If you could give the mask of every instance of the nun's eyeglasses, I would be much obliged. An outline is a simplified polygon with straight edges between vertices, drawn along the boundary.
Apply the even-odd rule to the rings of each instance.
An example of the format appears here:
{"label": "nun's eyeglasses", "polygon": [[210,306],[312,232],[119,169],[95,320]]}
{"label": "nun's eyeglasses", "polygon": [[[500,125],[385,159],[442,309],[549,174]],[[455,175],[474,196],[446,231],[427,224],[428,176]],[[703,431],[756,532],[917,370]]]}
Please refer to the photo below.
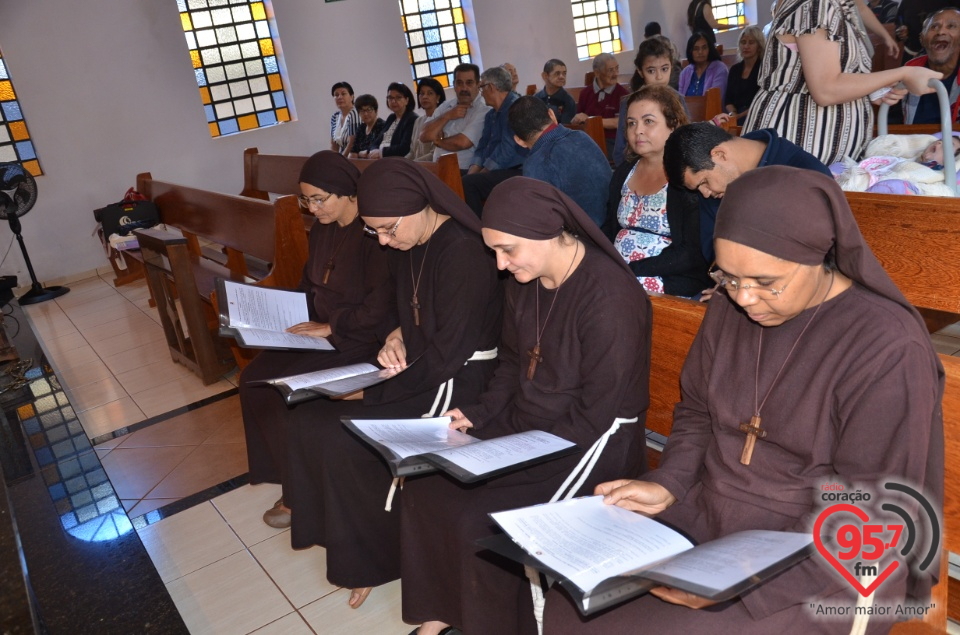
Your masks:
{"label": "nun's eyeglasses", "polygon": [[332,193],[325,196],[315,196],[309,197],[301,195],[297,197],[301,208],[309,210],[311,207],[324,208],[326,203],[334,194]]}
{"label": "nun's eyeglasses", "polygon": [[735,294],[741,291],[751,290],[758,298],[766,300],[775,300],[779,298],[798,271],[802,265],[798,265],[784,285],[778,289],[766,285],[754,284],[741,284],[738,278],[730,276],[720,269],[715,266],[707,273],[719,286],[726,290]]}
{"label": "nun's eyeglasses", "polygon": [[369,235],[374,236],[385,236],[389,238],[394,238],[403,217],[401,216],[393,227],[389,230],[376,229],[364,224],[363,231]]}

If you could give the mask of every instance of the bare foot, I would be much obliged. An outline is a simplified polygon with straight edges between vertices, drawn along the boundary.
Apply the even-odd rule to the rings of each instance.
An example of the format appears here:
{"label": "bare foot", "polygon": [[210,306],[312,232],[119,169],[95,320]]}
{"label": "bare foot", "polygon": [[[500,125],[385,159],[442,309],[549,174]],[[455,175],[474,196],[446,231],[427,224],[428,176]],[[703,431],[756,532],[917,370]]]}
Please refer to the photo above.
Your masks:
{"label": "bare foot", "polygon": [[348,603],[351,608],[355,609],[360,607],[364,602],[372,590],[372,587],[363,587],[365,588],[352,589]]}

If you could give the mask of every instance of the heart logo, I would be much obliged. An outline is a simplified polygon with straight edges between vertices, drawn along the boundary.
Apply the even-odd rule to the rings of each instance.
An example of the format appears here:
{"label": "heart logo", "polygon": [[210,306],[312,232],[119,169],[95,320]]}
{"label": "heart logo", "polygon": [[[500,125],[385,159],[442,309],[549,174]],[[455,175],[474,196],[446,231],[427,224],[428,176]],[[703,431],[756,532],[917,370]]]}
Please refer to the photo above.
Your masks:
{"label": "heart logo", "polygon": [[897,569],[900,563],[896,560],[892,561],[877,577],[869,586],[865,587],[851,573],[826,547],[822,542],[821,531],[822,526],[828,517],[836,513],[846,512],[854,514],[865,524],[870,520],[866,512],[850,504],[836,504],[825,509],[818,517],[813,530],[815,544],[818,551],[863,597],[867,597]]}

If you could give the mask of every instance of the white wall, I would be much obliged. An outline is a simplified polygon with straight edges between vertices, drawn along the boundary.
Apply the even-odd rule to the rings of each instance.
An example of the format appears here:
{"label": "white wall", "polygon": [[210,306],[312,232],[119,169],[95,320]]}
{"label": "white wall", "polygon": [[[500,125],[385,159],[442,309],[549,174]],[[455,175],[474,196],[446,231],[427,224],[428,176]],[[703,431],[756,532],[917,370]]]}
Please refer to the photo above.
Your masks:
{"label": "white wall", "polygon": [[[216,139],[210,138],[174,0],[0,0],[0,44],[45,174],[38,179],[39,202],[23,221],[23,231],[38,278],[45,281],[106,265],[99,243],[91,234],[94,226],[92,210],[120,198],[139,172],[150,171],[155,178],[234,194],[242,188],[242,150],[253,145],[265,153],[308,154],[327,146],[333,105],[329,90],[334,81],[349,80],[357,93],[371,92],[381,100],[390,81],[410,82],[411,77],[395,0],[345,0],[328,4],[319,0],[272,0],[298,117],[295,122]],[[571,85],[577,85],[591,63],[577,61],[570,8],[566,0],[473,0],[473,11],[484,64],[515,63],[522,86],[537,82],[545,60],[555,56],[567,61]],[[628,0],[636,42],[646,21],[657,19],[682,48],[687,36],[684,1]],[[18,274],[22,285],[28,278],[16,246],[0,268],[0,274]],[[618,54],[623,73],[631,69],[634,50]],[[735,46],[736,33],[719,35],[724,46]],[[5,249],[10,231],[0,226],[0,248]],[[769,20],[769,9],[763,8],[760,23]]]}

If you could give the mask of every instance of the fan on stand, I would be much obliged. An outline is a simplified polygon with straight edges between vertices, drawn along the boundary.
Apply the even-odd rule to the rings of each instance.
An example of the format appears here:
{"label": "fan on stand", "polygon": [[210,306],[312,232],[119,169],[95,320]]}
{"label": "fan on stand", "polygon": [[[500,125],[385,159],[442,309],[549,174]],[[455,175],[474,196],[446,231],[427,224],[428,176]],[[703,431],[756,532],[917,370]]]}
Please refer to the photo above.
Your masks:
{"label": "fan on stand", "polygon": [[37,197],[37,188],[35,178],[17,163],[0,163],[0,218],[4,218],[9,222],[11,230],[15,235],[18,242],[32,282],[31,289],[17,300],[21,306],[46,301],[68,293],[70,288],[61,286],[43,287],[37,280],[21,234],[21,226],[19,218],[27,213],[35,204]]}

